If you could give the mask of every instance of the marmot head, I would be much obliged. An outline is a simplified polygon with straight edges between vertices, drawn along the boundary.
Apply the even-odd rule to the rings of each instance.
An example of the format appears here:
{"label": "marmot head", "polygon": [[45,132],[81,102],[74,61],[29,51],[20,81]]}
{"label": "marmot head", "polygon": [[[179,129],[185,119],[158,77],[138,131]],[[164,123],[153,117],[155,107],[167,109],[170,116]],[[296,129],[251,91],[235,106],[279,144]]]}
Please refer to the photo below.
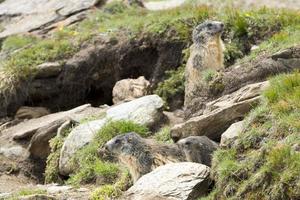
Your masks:
{"label": "marmot head", "polygon": [[199,149],[199,139],[198,141],[197,136],[189,136],[189,137],[182,139],[180,139],[177,143],[180,148],[181,149],[187,154],[189,154],[196,150],[197,149]]}
{"label": "marmot head", "polygon": [[211,155],[217,148],[217,144],[216,144],[207,137],[205,136],[189,136],[189,137],[182,139],[177,142],[177,144],[179,147],[184,153],[186,157],[187,161],[201,163],[210,166],[211,164]]}
{"label": "marmot head", "polygon": [[133,132],[132,132],[122,135],[116,136],[106,143],[104,147],[106,151],[110,153],[110,154],[117,155],[122,154],[120,153],[130,154],[134,153],[137,147],[140,146],[142,139],[139,135]]}
{"label": "marmot head", "polygon": [[209,39],[214,37],[216,36],[220,36],[224,29],[224,25],[222,22],[214,21],[205,21],[205,22],[197,26],[196,27],[193,31],[193,42],[197,44],[206,43]]}

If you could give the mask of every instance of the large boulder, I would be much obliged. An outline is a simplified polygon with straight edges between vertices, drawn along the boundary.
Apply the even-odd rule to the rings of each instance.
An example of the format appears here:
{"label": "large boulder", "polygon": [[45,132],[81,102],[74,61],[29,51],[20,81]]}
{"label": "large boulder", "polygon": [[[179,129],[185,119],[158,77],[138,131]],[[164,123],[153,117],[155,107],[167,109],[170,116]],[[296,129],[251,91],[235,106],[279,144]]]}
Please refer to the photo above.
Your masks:
{"label": "large boulder", "polygon": [[175,163],[164,165],[145,175],[138,180],[125,194],[123,199],[132,200],[150,200],[154,199],[163,200],[189,200],[196,199],[206,194],[208,190],[210,183],[209,175],[210,173],[210,168],[204,165],[196,163],[188,162],[184,162],[180,163]]}
{"label": "large boulder", "polygon": [[66,139],[61,150],[59,165],[60,174],[67,175],[72,172],[72,168],[69,163],[70,160],[75,152],[91,141],[96,133],[102,128],[105,123],[111,120],[130,120],[137,123],[152,127],[157,124],[160,120],[162,115],[163,101],[159,96],[155,95],[149,95],[129,102],[118,105],[108,109],[104,118],[84,123],[80,125],[73,129]]}
{"label": "large boulder", "polygon": [[219,141],[223,132],[233,123],[238,120],[243,119],[246,114],[260,101],[260,93],[269,86],[269,82],[268,81],[264,82],[258,83],[248,85],[233,93],[229,95],[226,95],[212,102],[206,103],[206,109],[203,115],[192,118],[183,123],[174,126],[171,131],[171,136],[174,141],[178,141],[180,138],[184,138],[193,135],[200,136],[204,135],[208,137],[213,140]]}
{"label": "large boulder", "polygon": [[116,104],[120,103],[120,102],[132,100],[143,96],[147,95],[149,89],[150,83],[150,82],[146,80],[142,75],[141,77],[140,77],[136,79],[125,79],[118,81],[115,85],[113,89],[113,103]]}

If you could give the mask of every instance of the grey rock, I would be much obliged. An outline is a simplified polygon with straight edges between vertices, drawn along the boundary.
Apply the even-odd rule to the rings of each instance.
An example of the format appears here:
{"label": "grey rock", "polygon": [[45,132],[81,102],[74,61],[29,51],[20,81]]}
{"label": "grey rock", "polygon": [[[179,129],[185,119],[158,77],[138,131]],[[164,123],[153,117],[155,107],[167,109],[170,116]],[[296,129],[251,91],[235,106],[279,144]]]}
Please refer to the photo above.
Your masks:
{"label": "grey rock", "polygon": [[132,200],[148,200],[152,199],[165,200],[188,200],[195,199],[204,195],[207,191],[209,186],[210,180],[209,181],[210,168],[204,165],[196,163],[187,162],[178,163],[168,164],[157,168],[153,171],[145,175],[138,180],[125,194],[123,199]]}
{"label": "grey rock", "polygon": [[18,158],[21,157],[26,157],[28,154],[26,149],[20,146],[13,146],[11,147],[1,147],[0,150],[0,154],[1,154],[6,157],[12,159]]}
{"label": "grey rock", "polygon": [[233,123],[221,136],[220,146],[226,146],[231,142],[235,140],[240,134],[243,130],[243,127],[245,122],[243,121],[238,121],[240,122]]}
{"label": "grey rock", "polygon": [[200,136],[204,135],[210,138],[210,139],[218,141],[221,137],[221,134],[233,123],[238,120],[243,118],[260,100],[260,93],[270,84],[267,82],[263,82],[259,83],[253,84],[248,85],[233,93],[222,97],[212,102],[207,103],[207,108],[204,112],[204,114],[190,119],[183,123],[174,126],[171,131],[171,136],[174,141],[178,141],[180,138],[184,138],[193,135]]}
{"label": "grey rock", "polygon": [[0,38],[6,37],[10,35],[15,34],[29,32],[38,30],[43,32],[43,29],[47,29],[47,27],[59,21],[63,21],[69,18],[74,14],[78,14],[79,12],[83,12],[97,4],[98,0],[67,0],[63,1],[57,0],[20,0],[17,2],[13,0],[6,0],[0,4],[0,14],[2,17],[2,25],[4,29],[0,34]]}
{"label": "grey rock", "polygon": [[73,169],[69,162],[72,157],[77,150],[78,150],[90,142],[93,138],[96,133],[104,126],[107,121],[106,119],[100,119],[102,120],[97,120],[85,123],[78,126],[74,128],[65,140],[63,146],[61,150],[59,162],[59,170],[60,174],[65,175],[66,175],[70,174],[73,170]]}
{"label": "grey rock", "polygon": [[57,135],[57,131],[61,126],[63,124],[68,120],[69,122],[68,118],[64,118],[57,120],[42,128],[37,130],[36,132],[31,139],[29,144],[28,149],[30,153],[33,157],[39,158],[46,159],[50,153],[51,150],[49,144],[50,139],[56,136]]}
{"label": "grey rock", "polygon": [[62,70],[63,66],[62,64],[57,62],[52,62],[54,63],[44,63],[40,65],[37,66],[37,75],[36,73],[35,78],[48,78],[58,76],[59,74]]}
{"label": "grey rock", "polygon": [[160,119],[162,115],[163,104],[164,105],[163,101],[159,96],[155,95],[150,95],[148,96],[142,97],[129,102],[118,105],[107,110],[107,118],[110,118],[114,120],[123,120],[121,119],[131,120],[137,123],[145,125],[149,127],[151,127],[155,125]]}
{"label": "grey rock", "polygon": [[24,145],[26,156],[16,154],[16,156],[19,156],[25,159],[28,153],[27,148],[32,156],[40,158],[46,158],[48,155],[50,150],[49,145],[49,140],[54,137],[57,133],[57,129],[63,124],[68,121],[77,122],[83,119],[97,115],[102,112],[103,109],[90,107],[92,106],[87,104],[68,111],[50,114],[42,117],[21,122],[13,126],[9,126],[0,132],[0,147],[7,149],[19,145],[20,140],[24,141]]}

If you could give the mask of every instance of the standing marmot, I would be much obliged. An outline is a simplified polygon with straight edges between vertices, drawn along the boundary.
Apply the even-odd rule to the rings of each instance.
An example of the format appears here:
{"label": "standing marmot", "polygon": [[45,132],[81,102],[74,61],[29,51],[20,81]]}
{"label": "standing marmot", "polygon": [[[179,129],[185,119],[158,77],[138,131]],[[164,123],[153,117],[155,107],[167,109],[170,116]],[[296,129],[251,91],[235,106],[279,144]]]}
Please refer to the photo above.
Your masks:
{"label": "standing marmot", "polygon": [[143,175],[148,173],[158,167],[169,163],[182,162],[186,160],[184,154],[176,144],[172,145],[160,144],[150,139],[145,139],[141,137],[137,134],[132,132],[124,135],[120,135],[115,137],[106,143],[105,146],[106,151],[118,157],[119,161],[128,167],[134,181],[135,182]]}
{"label": "standing marmot", "polygon": [[185,73],[186,78],[185,93],[185,100],[184,105],[187,110],[194,105],[193,99],[199,97],[201,91],[201,87],[203,87],[203,78],[202,71],[209,69],[217,70],[223,68],[223,60],[224,58],[223,53],[224,49],[224,45],[221,39],[221,35],[224,28],[224,24],[220,22],[214,21],[207,21],[194,28],[192,37],[194,44],[190,48],[190,56],[187,62]]}
{"label": "standing marmot", "polygon": [[209,166],[211,166],[212,155],[214,151],[218,149],[218,144],[208,138],[209,137],[203,136],[191,136],[186,138],[185,138],[178,141],[177,143],[181,150],[185,153],[186,159],[187,161],[192,162],[200,163]]}

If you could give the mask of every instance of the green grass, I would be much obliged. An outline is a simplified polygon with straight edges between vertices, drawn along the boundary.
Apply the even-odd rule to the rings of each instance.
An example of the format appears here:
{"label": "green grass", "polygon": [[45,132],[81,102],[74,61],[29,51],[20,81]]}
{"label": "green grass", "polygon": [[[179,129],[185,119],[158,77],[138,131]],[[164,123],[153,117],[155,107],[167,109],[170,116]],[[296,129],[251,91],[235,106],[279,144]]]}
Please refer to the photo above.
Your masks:
{"label": "green grass", "polygon": [[72,174],[68,182],[69,183],[76,185],[83,183],[95,182],[95,180],[101,178],[103,184],[111,184],[116,182],[121,172],[120,168],[117,164],[110,162],[102,160],[98,155],[98,149],[102,147],[107,141],[116,136],[120,134],[131,132],[135,132],[143,136],[147,136],[148,130],[145,126],[139,125],[129,121],[113,121],[106,124],[96,135],[92,142],[77,152],[74,158],[74,165],[78,166],[76,172]]}
{"label": "green grass", "polygon": [[98,200],[115,199],[121,196],[123,192],[129,188],[132,184],[131,178],[130,175],[128,171],[124,171],[121,176],[119,180],[114,184],[105,185],[95,190],[91,195],[90,199],[94,200]]}
{"label": "green grass", "polygon": [[21,191],[15,193],[10,197],[6,200],[17,200],[21,198],[21,197],[25,197],[31,195],[46,194],[47,192],[46,190],[38,189],[24,189],[20,190]]}
{"label": "green grass", "polygon": [[59,172],[59,161],[61,149],[65,140],[65,139],[70,133],[72,129],[72,127],[61,132],[61,135],[58,135],[50,140],[49,143],[51,151],[48,157],[47,157],[45,173],[44,175],[45,177],[45,184],[56,183],[63,184],[64,180],[60,177]]}
{"label": "green grass", "polygon": [[171,70],[166,72],[166,79],[162,82],[159,83],[158,86],[154,92],[156,94],[160,96],[167,104],[171,101],[172,101],[172,98],[177,95],[183,95],[185,87],[184,86],[184,76],[185,66],[182,66],[175,70]]}
{"label": "green grass", "polygon": [[161,128],[159,132],[155,133],[154,138],[157,141],[163,143],[173,143],[170,135],[171,127],[167,126],[162,128]]}
{"label": "green grass", "polygon": [[251,112],[246,121],[245,131],[240,135],[231,148],[227,148],[216,151],[213,158],[212,175],[216,182],[214,190],[206,199],[270,199],[274,200],[289,199],[300,199],[300,156],[299,152],[295,151],[295,146],[300,146],[300,139],[299,135],[300,129],[300,72],[295,72],[291,74],[280,75],[271,79],[271,86],[263,94],[264,98],[260,106]]}
{"label": "green grass", "polygon": [[13,51],[22,48],[26,47],[28,45],[32,44],[36,42],[37,38],[31,37],[33,36],[19,35],[14,35],[16,36],[11,36],[5,39],[2,44],[2,50],[5,51]]}
{"label": "green grass", "polygon": [[263,56],[270,55],[286,48],[294,46],[299,44],[300,38],[300,26],[298,25],[296,26],[290,26],[285,28],[279,32],[275,34],[269,39],[263,42],[259,45],[259,48],[253,51],[246,57],[240,60],[239,63],[249,62],[249,61],[253,60],[259,56]]}

